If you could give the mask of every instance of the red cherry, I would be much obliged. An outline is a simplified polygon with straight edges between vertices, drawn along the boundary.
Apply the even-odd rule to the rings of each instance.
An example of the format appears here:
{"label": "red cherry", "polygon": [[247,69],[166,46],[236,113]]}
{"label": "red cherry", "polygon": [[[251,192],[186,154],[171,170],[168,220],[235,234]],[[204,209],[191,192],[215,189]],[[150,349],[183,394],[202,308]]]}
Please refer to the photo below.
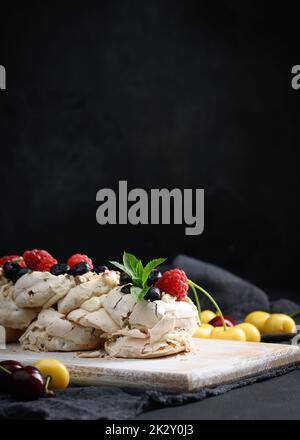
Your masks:
{"label": "red cherry", "polygon": [[[220,316],[216,316],[216,317],[209,321],[209,324],[215,327],[219,327],[223,326],[222,320]],[[234,327],[236,325],[233,319],[229,316],[224,316],[224,319],[226,326],[230,327]]]}
{"label": "red cherry", "polygon": [[12,373],[17,370],[23,368],[22,364],[16,361],[12,360],[5,360],[0,362],[0,386],[0,390],[4,392],[8,392],[10,387],[10,383],[12,374],[10,374],[2,369],[1,368],[2,367]]}
{"label": "red cherry", "polygon": [[22,368],[23,366],[20,362],[13,360],[2,360],[4,361],[0,361],[0,365],[6,368],[6,365],[14,365],[18,366]]}
{"label": "red cherry", "polygon": [[17,370],[11,375],[11,381],[10,381],[12,393],[17,396],[25,400],[34,400],[38,398],[44,394],[44,381],[42,376],[38,369],[32,366],[28,366]]}

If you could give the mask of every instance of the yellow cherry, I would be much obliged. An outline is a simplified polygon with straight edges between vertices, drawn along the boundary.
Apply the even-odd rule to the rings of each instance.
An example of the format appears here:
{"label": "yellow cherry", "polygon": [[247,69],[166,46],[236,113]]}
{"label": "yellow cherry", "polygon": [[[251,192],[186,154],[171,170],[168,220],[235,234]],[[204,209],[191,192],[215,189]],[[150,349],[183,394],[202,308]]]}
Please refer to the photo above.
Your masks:
{"label": "yellow cherry", "polygon": [[200,319],[201,323],[207,324],[210,320],[211,321],[214,317],[215,319],[216,315],[217,314],[210,310],[205,310],[200,313]]}
{"label": "yellow cherry", "polygon": [[209,338],[211,333],[214,328],[214,327],[209,324],[203,324],[200,326],[198,326],[193,336],[195,338]]}
{"label": "yellow cherry", "polygon": [[269,318],[266,320],[263,328],[263,332],[264,334],[269,333],[294,333],[296,330],[296,326],[295,322],[290,316],[283,314],[275,313],[277,314],[271,314]]}
{"label": "yellow cherry", "polygon": [[246,341],[246,335],[244,330],[240,328],[234,327],[227,328],[226,332],[223,327],[216,327],[212,332],[210,337],[213,339],[234,340],[242,341]]}
{"label": "yellow cherry", "polygon": [[266,312],[262,311],[254,311],[252,312],[246,316],[245,321],[247,323],[249,323],[253,325],[258,329],[260,333],[262,333],[264,325],[267,319],[269,318],[270,314]]}
{"label": "yellow cherry", "polygon": [[52,359],[42,359],[33,364],[40,372],[44,378],[45,382],[49,376],[50,378],[48,387],[50,390],[61,389],[67,388],[70,379],[68,370],[64,364],[58,360]]}
{"label": "yellow cherry", "polygon": [[240,328],[245,332],[247,341],[252,342],[259,342],[261,341],[261,337],[260,333],[256,327],[252,324],[244,322],[244,323],[239,324],[235,327]]}
{"label": "yellow cherry", "polygon": [[224,331],[224,327],[222,326],[216,326],[218,327],[214,327],[213,332],[215,334],[219,333],[220,332]]}

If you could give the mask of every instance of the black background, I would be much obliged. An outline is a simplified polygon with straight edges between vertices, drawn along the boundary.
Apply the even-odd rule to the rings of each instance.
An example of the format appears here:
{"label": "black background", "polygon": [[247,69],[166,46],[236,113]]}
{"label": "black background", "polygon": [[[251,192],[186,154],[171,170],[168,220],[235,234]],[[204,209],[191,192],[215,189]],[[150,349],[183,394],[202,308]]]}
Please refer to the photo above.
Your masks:
{"label": "black background", "polygon": [[[297,291],[299,258],[299,114],[300,92],[291,88],[291,66],[300,63],[298,11],[294,2],[206,1],[112,1],[61,2],[24,2],[1,5],[1,45],[0,62],[7,70],[7,90],[0,91],[1,179],[0,254],[18,253],[33,247],[47,248],[60,260],[75,252],[85,252],[100,263],[120,258],[123,248],[145,258],[174,255],[181,252],[221,265],[267,289]],[[120,179],[128,180],[129,188],[205,188],[205,230],[201,236],[185,236],[183,226],[99,226],[96,222],[96,192],[103,187],[116,189]]]}

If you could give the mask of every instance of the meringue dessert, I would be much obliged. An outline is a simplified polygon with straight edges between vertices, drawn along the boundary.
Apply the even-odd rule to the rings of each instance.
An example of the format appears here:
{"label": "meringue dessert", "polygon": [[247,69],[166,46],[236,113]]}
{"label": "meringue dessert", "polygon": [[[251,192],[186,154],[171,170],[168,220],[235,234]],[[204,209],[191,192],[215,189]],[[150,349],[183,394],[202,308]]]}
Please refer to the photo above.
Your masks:
{"label": "meringue dessert", "polygon": [[[21,270],[19,264],[13,261],[6,261],[0,271],[0,324],[7,329],[14,329],[23,349],[35,351],[80,351],[82,356],[88,357],[104,355],[120,358],[152,358],[190,351],[192,346],[192,337],[199,323],[199,316],[197,308],[187,295],[188,286],[185,273],[176,268],[163,275],[154,267],[162,263],[164,259],[153,260],[144,267],[140,261],[130,254],[124,253],[123,264],[112,262],[119,270],[110,270],[106,267],[94,268],[90,259],[77,253],[68,260],[68,264],[60,264],[45,251],[34,250],[24,252],[24,261],[27,266]],[[71,264],[72,258],[76,264]]]}

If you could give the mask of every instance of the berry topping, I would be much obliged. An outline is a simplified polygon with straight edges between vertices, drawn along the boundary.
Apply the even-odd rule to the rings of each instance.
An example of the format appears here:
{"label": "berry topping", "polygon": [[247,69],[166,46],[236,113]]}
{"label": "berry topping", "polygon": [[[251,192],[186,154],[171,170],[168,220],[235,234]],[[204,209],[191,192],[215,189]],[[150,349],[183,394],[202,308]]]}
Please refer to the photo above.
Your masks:
{"label": "berry topping", "polygon": [[83,275],[88,272],[90,271],[90,266],[89,264],[84,262],[81,262],[77,264],[68,272],[70,274],[68,275],[76,276]]}
{"label": "berry topping", "polygon": [[126,294],[130,294],[131,292],[131,286],[132,285],[128,284],[124,286],[123,286],[121,290],[122,293]]}
{"label": "berry topping", "polygon": [[28,273],[32,272],[31,269],[30,269],[26,267],[21,267],[19,271],[17,272],[16,276],[16,280],[17,280],[23,276],[24,275]]}
{"label": "berry topping", "polygon": [[31,272],[30,268],[25,267],[21,267],[18,263],[12,262],[6,262],[3,267],[3,272],[5,277],[13,282],[16,282],[20,277],[29,272]]}
{"label": "berry topping", "polygon": [[57,260],[50,254],[46,251],[41,249],[34,249],[29,251],[25,251],[23,255],[24,261],[25,259],[26,266],[33,270],[42,271],[49,271],[52,266],[57,263]]}
{"label": "berry topping", "polygon": [[18,263],[10,262],[9,261],[5,263],[3,267],[3,273],[5,277],[9,280],[14,281],[16,277],[16,275],[21,268]]}
{"label": "berry topping", "polygon": [[8,256],[4,256],[0,258],[0,267],[3,267],[6,262],[15,262],[19,264],[19,265],[23,267],[25,265],[24,261],[22,257],[17,255],[12,255]]}
{"label": "berry topping", "polygon": [[173,270],[166,271],[163,275],[154,286],[158,287],[161,291],[176,297],[178,301],[182,299],[186,296],[188,289],[187,277],[184,271],[179,269],[171,269]]}
{"label": "berry topping", "polygon": [[148,291],[144,298],[146,300],[154,301],[162,299],[161,298],[161,293],[159,288],[155,287],[151,287]]}
{"label": "berry topping", "polygon": [[102,273],[108,270],[108,267],[106,266],[98,266],[94,268],[94,271],[98,274]]}
{"label": "berry topping", "polygon": [[132,283],[132,279],[131,278],[126,272],[122,272],[120,275],[120,285],[131,283]]}
{"label": "berry topping", "polygon": [[56,263],[58,264],[54,264],[50,269],[51,274],[57,276],[68,273],[70,269],[70,266],[64,263]]}
{"label": "berry topping", "polygon": [[150,274],[147,280],[147,284],[150,286],[155,284],[162,276],[162,273],[157,269],[153,269]]}
{"label": "berry topping", "polygon": [[89,265],[91,271],[92,268],[93,270],[93,263],[91,259],[86,255],[82,254],[74,254],[68,259],[67,263],[70,267],[72,270],[74,267],[74,266],[80,263],[85,263]]}
{"label": "berry topping", "polygon": [[35,270],[42,272],[49,272],[52,266],[56,264],[57,264],[57,260],[52,257],[45,257],[36,265],[36,269]]}

